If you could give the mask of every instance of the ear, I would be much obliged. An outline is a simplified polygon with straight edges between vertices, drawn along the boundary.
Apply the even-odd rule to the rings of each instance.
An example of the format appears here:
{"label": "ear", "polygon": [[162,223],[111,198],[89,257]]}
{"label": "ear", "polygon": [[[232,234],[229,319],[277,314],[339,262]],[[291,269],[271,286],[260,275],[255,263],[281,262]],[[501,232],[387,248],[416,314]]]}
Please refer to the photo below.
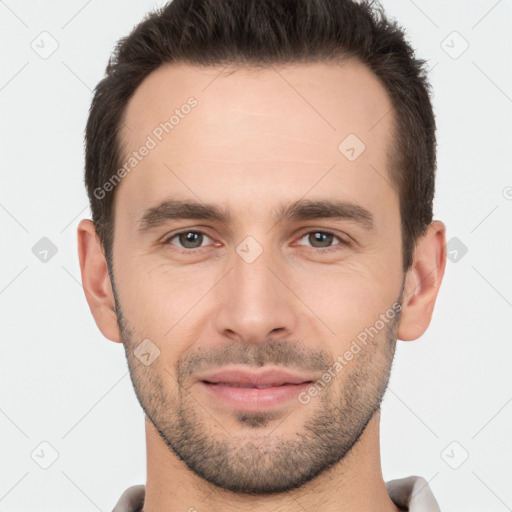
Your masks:
{"label": "ear", "polygon": [[446,264],[445,241],[445,225],[439,221],[433,221],[429,226],[425,235],[418,240],[414,254],[414,261],[406,276],[401,319],[397,335],[400,340],[409,341],[419,338],[426,330],[430,323],[435,303],[444,273]]}
{"label": "ear", "polygon": [[103,252],[103,248],[92,221],[84,218],[79,224],[77,231],[78,241],[78,250],[81,273],[82,283],[88,305],[98,327],[104,336],[112,341],[121,343],[122,341],[117,322],[117,317],[115,309],[115,302],[106,260]]}

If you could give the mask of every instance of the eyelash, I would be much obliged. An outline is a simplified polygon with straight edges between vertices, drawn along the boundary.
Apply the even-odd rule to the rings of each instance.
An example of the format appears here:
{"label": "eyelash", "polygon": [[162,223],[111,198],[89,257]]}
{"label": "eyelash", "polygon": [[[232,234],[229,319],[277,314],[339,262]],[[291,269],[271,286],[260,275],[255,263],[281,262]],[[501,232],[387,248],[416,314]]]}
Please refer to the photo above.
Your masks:
{"label": "eyelash", "polygon": [[[312,233],[320,233],[333,235],[341,242],[331,247],[323,248],[310,247],[314,252],[321,253],[328,253],[340,250],[344,247],[348,247],[351,245],[348,241],[343,239],[333,231],[326,229],[317,229],[313,230],[309,229],[301,232],[299,235],[299,241],[305,236]],[[162,243],[165,245],[170,244],[170,241],[182,234],[193,233],[205,235],[209,238],[212,238],[205,231],[193,229],[187,229],[172,234],[164,239]],[[200,249],[206,249],[200,246],[200,248],[190,249],[183,248],[180,252],[184,254],[200,253],[204,252]]]}

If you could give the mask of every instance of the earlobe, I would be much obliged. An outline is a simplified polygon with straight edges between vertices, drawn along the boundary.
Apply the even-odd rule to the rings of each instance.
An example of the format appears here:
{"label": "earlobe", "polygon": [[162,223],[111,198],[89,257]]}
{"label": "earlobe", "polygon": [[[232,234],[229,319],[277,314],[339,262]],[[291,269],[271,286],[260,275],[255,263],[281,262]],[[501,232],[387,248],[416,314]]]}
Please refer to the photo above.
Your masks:
{"label": "earlobe", "polygon": [[106,260],[102,250],[101,244],[92,221],[84,218],[79,224],[77,231],[78,250],[81,273],[82,283],[88,305],[99,329],[106,338],[118,343],[122,341],[119,331],[115,309],[115,303]]}
{"label": "earlobe", "polygon": [[439,221],[433,221],[428,228],[426,234],[418,240],[415,251],[413,263],[407,274],[403,300],[402,314],[397,335],[400,340],[409,341],[419,338],[426,330],[430,323],[435,303],[444,274],[446,264],[445,241],[445,225]]}

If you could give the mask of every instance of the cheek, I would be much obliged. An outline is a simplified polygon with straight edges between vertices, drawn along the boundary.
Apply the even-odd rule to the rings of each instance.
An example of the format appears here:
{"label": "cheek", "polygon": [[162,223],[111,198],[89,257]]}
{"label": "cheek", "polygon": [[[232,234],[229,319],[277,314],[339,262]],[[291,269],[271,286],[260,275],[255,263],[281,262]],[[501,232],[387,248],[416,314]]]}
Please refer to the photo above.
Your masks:
{"label": "cheek", "polygon": [[116,273],[116,285],[119,280],[119,292],[125,318],[139,336],[148,337],[161,342],[172,339],[174,348],[178,348],[179,341],[191,336],[196,327],[201,325],[201,319],[197,316],[211,300],[207,295],[214,295],[215,283],[226,270],[211,266],[199,268],[194,266],[177,268],[167,263],[153,263],[149,257],[138,260],[125,261],[123,269]]}
{"label": "cheek", "polygon": [[335,336],[338,342],[348,342],[364,328],[373,324],[380,314],[385,312],[395,298],[394,289],[386,280],[383,273],[377,272],[373,268],[356,263],[347,263],[340,267],[326,268],[317,272],[312,280],[311,276],[297,289],[297,294],[305,299],[307,306],[335,332]]}

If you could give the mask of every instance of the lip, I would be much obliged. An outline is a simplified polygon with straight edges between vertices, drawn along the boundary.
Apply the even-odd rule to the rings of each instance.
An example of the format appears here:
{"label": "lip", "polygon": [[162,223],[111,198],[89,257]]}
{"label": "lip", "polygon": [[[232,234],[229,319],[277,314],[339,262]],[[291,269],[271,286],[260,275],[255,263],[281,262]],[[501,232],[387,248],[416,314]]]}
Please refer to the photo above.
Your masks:
{"label": "lip", "polygon": [[239,385],[241,387],[249,387],[256,388],[259,386],[280,386],[286,384],[301,384],[307,382],[312,382],[314,379],[309,376],[299,375],[288,371],[275,368],[269,368],[257,371],[250,371],[240,368],[231,368],[202,375],[198,380],[214,384],[222,383]]}
{"label": "lip", "polygon": [[[203,375],[199,379],[199,383],[208,396],[230,407],[240,411],[260,411],[275,407],[296,398],[299,393],[307,388],[314,381],[308,376],[301,376],[284,370],[272,369],[266,369],[255,372],[234,368]],[[262,388],[256,386],[267,386]]]}
{"label": "lip", "polygon": [[312,384],[308,382],[297,384],[285,384],[280,386],[264,388],[260,389],[256,388],[251,388],[235,387],[222,384],[215,384],[202,381],[200,383],[201,387],[207,394],[211,398],[233,409],[240,411],[262,411],[274,408],[292,400],[293,399],[298,400],[296,396]]}

